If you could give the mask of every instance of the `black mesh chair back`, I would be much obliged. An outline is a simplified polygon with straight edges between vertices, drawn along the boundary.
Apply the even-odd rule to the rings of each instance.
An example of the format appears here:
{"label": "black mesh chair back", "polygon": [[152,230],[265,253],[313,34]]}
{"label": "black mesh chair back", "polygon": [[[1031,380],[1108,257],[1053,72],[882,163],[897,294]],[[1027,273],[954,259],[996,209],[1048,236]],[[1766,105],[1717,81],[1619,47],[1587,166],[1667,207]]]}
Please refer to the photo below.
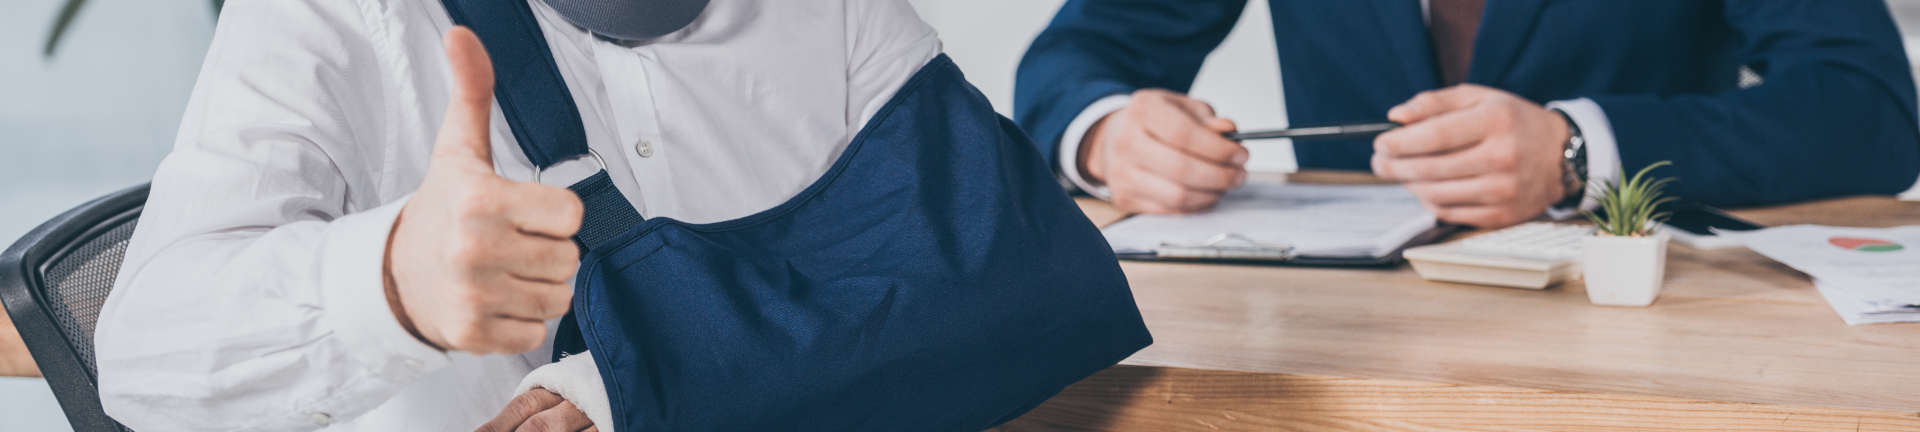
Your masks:
{"label": "black mesh chair back", "polygon": [[34,229],[0,255],[0,297],[40,371],[50,385],[73,429],[80,431],[127,431],[123,426],[106,416],[99,400],[92,337],[100,310],[112,288],[149,189],[143,184],[98,198],[64,213]]}

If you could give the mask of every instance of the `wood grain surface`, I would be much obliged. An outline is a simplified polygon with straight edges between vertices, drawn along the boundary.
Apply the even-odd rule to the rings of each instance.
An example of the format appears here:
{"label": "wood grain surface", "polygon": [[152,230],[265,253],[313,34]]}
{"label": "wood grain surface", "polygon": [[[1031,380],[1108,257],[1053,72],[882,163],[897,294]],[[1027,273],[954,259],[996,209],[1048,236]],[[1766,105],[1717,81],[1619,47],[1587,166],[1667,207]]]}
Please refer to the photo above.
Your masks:
{"label": "wood grain surface", "polygon": [[0,306],[0,376],[9,377],[36,377],[40,376],[39,372],[29,354],[5,309]]}
{"label": "wood grain surface", "polygon": [[1131,366],[1118,366],[1086,379],[1021,418],[1000,427],[999,431],[1096,431],[1119,430],[1182,431],[1592,431],[1920,431],[1920,416],[1907,413],[1701,401],[1651,396],[1592,394],[1504,387],[1439,384],[1416,381],[1322,377]]}
{"label": "wood grain surface", "polygon": [[[1660,415],[1698,412],[1707,423],[1674,423],[1681,430],[1848,430],[1857,418],[1863,430],[1920,430],[1908,422],[1920,408],[1920,324],[1845,326],[1803,275],[1744,249],[1704,251],[1673,245],[1664,291],[1651,308],[1622,308],[1591,306],[1578,280],[1540,291],[1422,281],[1411,269],[1365,270],[1128,262],[1123,264],[1156,343],[1122,365],[1075,387],[1029,417],[1050,422],[1105,409],[1121,410],[1122,425],[1154,430],[1246,409],[1296,409],[1301,404],[1376,404],[1378,409],[1290,417],[1268,412],[1276,428],[1292,428],[1282,421],[1340,421],[1384,418],[1378,429],[1402,429],[1582,430],[1538,422],[1567,417],[1598,430],[1620,430],[1605,413],[1553,408],[1548,417],[1522,416],[1482,402],[1550,398],[1569,408],[1581,404]],[[1736,214],[1770,225],[1806,223],[1858,226],[1920,225],[1920,203],[1901,203],[1889,197],[1854,197],[1776,207],[1735,210]],[[1105,395],[1097,387],[1144,377],[1157,384],[1185,388],[1198,412],[1156,407],[1157,417],[1133,419],[1134,396]],[[1471,425],[1384,415],[1383,409],[1419,411],[1429,405],[1462,422],[1491,416],[1517,422]],[[1081,206],[1097,224],[1105,225],[1126,215],[1097,200],[1081,199]],[[1373,182],[1367,176],[1344,173],[1306,173],[1290,180],[1307,183]],[[1314,395],[1365,395],[1378,391],[1377,398],[1319,400]],[[1299,394],[1280,391],[1288,386],[1326,390]],[[1437,393],[1450,395],[1438,400],[1407,397]]]}

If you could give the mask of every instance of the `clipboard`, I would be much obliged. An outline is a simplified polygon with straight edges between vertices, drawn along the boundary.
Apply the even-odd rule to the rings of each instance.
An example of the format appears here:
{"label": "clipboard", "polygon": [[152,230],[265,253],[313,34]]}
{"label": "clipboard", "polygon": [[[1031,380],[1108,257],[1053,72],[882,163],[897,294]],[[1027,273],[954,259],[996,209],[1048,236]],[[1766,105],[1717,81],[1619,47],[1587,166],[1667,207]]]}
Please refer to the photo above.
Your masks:
{"label": "clipboard", "polygon": [[1251,183],[1227,194],[1210,212],[1188,215],[1134,215],[1101,229],[1120,260],[1361,268],[1394,267],[1405,261],[1400,254],[1407,248],[1435,243],[1463,228],[1438,222],[1411,193],[1396,185],[1293,185],[1281,183]]}
{"label": "clipboard", "polygon": [[1211,251],[1193,250],[1164,254],[1159,250],[1152,252],[1116,252],[1117,259],[1131,261],[1202,263],[1239,265],[1292,266],[1342,268],[1394,268],[1405,262],[1402,255],[1405,250],[1414,247],[1437,243],[1455,233],[1467,230],[1463,225],[1439,224],[1423,232],[1384,255],[1378,256],[1332,256],[1296,255],[1291,252],[1291,248],[1243,247],[1233,247],[1229,249],[1215,248]]}

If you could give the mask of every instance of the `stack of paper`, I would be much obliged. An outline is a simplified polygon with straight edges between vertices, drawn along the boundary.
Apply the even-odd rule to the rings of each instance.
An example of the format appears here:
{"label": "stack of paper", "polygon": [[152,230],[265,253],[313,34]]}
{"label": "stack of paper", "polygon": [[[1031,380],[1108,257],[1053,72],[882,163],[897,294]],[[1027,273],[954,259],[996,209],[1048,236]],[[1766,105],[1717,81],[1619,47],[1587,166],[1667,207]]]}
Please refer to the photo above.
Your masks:
{"label": "stack of paper", "polygon": [[1890,304],[1875,298],[1870,295],[1862,296],[1856,286],[1836,286],[1817,279],[1814,284],[1818,290],[1845,322],[1850,325],[1909,322],[1920,322],[1920,306],[1909,304]]}
{"label": "stack of paper", "polygon": [[1810,275],[1816,279],[1816,287],[1845,322],[1852,325],[1897,322],[1920,322],[1920,226],[1878,229],[1837,227],[1813,225],[1797,225],[1779,227],[1732,235],[1755,251]]}

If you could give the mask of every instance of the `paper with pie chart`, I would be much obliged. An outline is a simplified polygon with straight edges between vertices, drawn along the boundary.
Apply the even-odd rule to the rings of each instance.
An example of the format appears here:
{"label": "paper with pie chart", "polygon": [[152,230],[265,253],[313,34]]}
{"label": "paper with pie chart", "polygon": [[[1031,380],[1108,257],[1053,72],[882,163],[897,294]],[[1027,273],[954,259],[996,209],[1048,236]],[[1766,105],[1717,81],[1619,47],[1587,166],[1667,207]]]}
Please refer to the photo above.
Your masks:
{"label": "paper with pie chart", "polygon": [[1834,236],[1828,238],[1828,243],[1840,248],[1862,252],[1893,252],[1904,250],[1904,246],[1899,243],[1878,238],[1843,236]]}
{"label": "paper with pie chart", "polygon": [[1793,225],[1766,229],[1732,235],[1753,250],[1814,277],[1821,292],[1849,323],[1920,321],[1920,226],[1888,228],[1865,228],[1810,225]]}

